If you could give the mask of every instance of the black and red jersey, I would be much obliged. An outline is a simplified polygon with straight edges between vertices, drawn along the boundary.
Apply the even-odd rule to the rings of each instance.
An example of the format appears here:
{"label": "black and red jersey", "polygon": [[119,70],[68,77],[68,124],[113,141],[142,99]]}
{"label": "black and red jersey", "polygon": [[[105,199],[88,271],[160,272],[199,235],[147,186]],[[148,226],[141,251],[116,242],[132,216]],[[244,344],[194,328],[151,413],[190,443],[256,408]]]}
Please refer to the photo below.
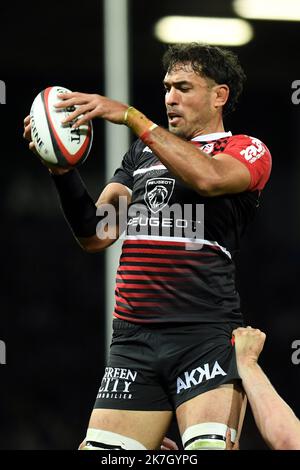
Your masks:
{"label": "black and red jersey", "polygon": [[230,155],[245,164],[249,170],[251,177],[249,188],[244,193],[223,195],[216,197],[204,197],[175,177],[141,140],[137,140],[125,155],[121,164],[110,181],[124,184],[132,193],[132,201],[128,210],[127,231],[123,244],[116,282],[116,301],[114,315],[119,318],[138,323],[183,322],[187,323],[234,322],[241,320],[239,296],[235,286],[235,268],[232,256],[239,250],[241,236],[258,208],[260,193],[269,179],[271,168],[271,156],[267,147],[258,139],[244,135],[233,135],[229,132],[196,137],[192,143],[211,156],[222,153]]}

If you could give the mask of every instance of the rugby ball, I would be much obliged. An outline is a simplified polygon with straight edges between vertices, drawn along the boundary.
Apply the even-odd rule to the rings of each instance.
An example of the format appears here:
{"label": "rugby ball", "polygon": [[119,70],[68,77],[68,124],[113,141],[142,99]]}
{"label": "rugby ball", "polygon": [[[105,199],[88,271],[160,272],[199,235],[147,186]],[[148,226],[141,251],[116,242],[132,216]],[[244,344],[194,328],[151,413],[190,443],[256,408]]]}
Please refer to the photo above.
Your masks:
{"label": "rugby ball", "polygon": [[76,110],[76,106],[72,106],[64,109],[56,109],[53,105],[59,102],[59,94],[70,92],[68,89],[58,86],[53,86],[47,88],[38,94],[33,102],[30,113],[32,133],[32,140],[41,159],[47,163],[56,166],[67,168],[78,166],[84,162],[88,156],[92,145],[93,134],[92,121],[80,126],[76,129],[72,128],[74,121],[63,125],[62,121]]}

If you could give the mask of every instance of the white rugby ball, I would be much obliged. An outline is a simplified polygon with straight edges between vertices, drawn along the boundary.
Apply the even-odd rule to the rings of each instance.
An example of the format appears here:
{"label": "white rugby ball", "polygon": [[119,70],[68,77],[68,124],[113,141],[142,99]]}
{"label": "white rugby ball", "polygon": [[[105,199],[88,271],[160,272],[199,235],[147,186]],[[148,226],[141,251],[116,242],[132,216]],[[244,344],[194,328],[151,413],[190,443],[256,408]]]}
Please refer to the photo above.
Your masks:
{"label": "white rugby ball", "polygon": [[53,86],[45,89],[37,95],[32,105],[30,113],[32,132],[32,140],[34,143],[37,151],[41,158],[52,165],[67,168],[78,166],[84,162],[88,156],[91,148],[93,136],[93,129],[91,121],[75,129],[72,126],[74,122],[62,124],[63,120],[76,110],[75,106],[62,109],[56,109],[53,105],[59,102],[59,94],[70,92],[68,89],[58,86]]}

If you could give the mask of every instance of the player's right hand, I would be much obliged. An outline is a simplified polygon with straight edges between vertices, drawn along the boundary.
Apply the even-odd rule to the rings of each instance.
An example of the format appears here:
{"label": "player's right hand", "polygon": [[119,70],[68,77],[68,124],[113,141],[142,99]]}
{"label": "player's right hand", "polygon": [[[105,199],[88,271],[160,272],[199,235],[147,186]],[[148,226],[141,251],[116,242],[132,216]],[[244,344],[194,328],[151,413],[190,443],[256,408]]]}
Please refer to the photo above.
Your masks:
{"label": "player's right hand", "polygon": [[24,127],[23,138],[29,142],[28,146],[29,148],[40,160],[48,169],[51,173],[59,175],[61,175],[71,170],[68,169],[60,168],[46,163],[43,159],[41,159],[38,153],[32,140],[31,132],[31,128],[30,115],[29,115],[25,117],[24,122]]}

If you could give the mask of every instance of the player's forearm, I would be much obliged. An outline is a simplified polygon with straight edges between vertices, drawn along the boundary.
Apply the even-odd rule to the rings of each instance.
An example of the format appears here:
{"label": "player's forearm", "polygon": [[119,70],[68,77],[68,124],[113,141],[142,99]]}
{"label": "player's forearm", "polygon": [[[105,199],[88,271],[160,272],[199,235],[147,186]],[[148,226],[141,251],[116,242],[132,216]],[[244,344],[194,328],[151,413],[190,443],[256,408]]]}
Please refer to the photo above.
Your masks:
{"label": "player's forearm", "polygon": [[299,421],[291,409],[283,399],[278,394],[260,367],[256,364],[239,368],[239,372],[242,379],[243,385],[249,400],[257,426],[262,436],[268,445],[275,450],[286,449],[299,449],[300,439],[300,426]]}
{"label": "player's forearm", "polygon": [[214,195],[215,188],[219,187],[219,181],[222,176],[218,174],[215,161],[197,148],[192,144],[181,139],[162,128],[159,127],[152,131],[148,141],[146,143],[160,160],[168,169],[170,172],[197,191],[200,194],[204,196],[210,196]]}
{"label": "player's forearm", "polygon": [[[201,151],[192,144],[172,134],[166,130],[160,127],[153,128],[153,123],[147,119],[144,115],[133,108],[133,111],[129,112],[125,117],[125,122],[151,149],[160,160],[169,170],[173,174],[201,194],[205,196],[213,195],[214,188],[217,186],[222,177],[220,173],[219,162],[214,160]],[[154,128],[149,132],[146,130]]]}

